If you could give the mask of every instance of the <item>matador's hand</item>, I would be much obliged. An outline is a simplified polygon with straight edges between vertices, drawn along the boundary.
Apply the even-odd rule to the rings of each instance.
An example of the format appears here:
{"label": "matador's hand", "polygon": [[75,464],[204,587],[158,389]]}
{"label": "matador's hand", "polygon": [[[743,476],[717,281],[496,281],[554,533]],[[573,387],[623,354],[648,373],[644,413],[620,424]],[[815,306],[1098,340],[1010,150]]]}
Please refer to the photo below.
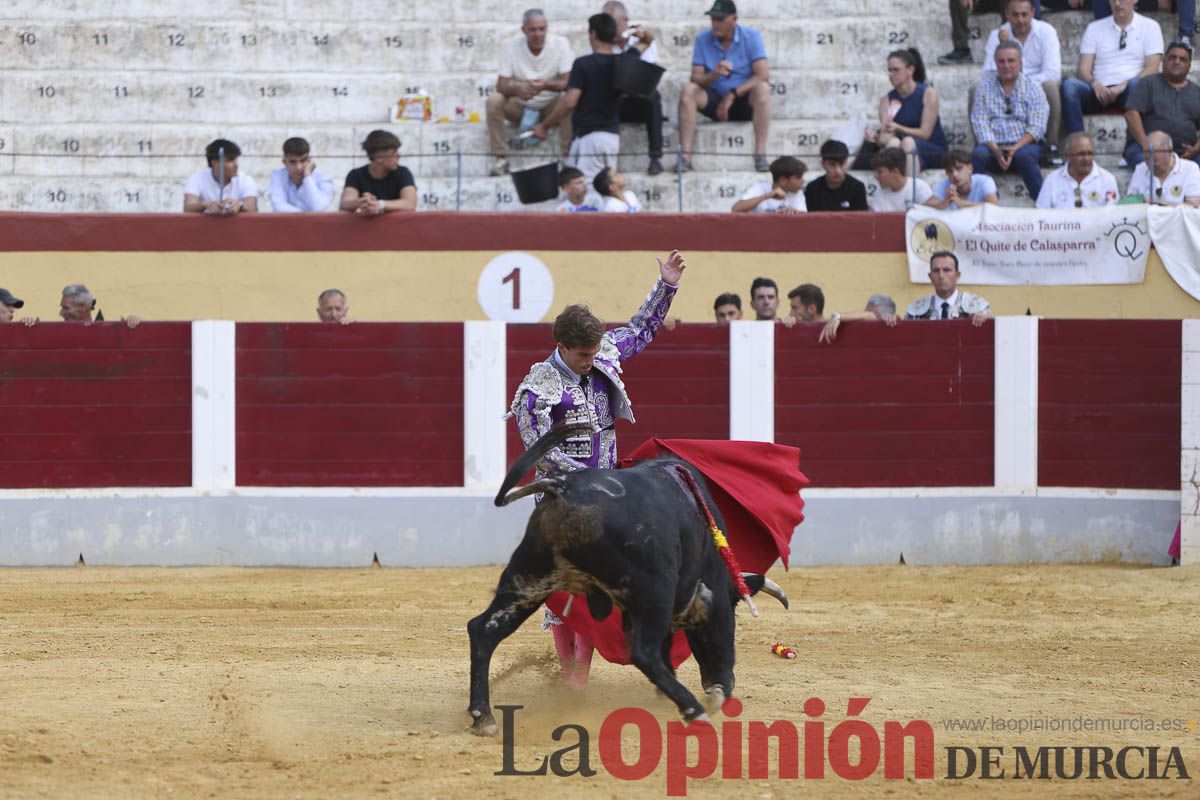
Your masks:
{"label": "matador's hand", "polygon": [[683,256],[676,250],[672,250],[668,256],[666,262],[661,259],[657,259],[660,270],[660,275],[665,282],[672,285],[678,285],[686,266]]}

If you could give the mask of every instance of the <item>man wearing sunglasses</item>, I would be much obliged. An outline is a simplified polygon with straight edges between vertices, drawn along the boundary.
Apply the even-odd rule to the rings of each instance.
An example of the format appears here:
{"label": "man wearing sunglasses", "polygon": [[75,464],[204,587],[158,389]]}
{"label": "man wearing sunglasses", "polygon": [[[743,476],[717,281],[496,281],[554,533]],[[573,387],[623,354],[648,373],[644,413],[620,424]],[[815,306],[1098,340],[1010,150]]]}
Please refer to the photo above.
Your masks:
{"label": "man wearing sunglasses", "polygon": [[1124,109],[1129,92],[1141,78],[1158,73],[1163,60],[1164,44],[1161,28],[1157,22],[1134,12],[1134,0],[1110,0],[1113,16],[1095,21],[1087,26],[1081,41],[1077,77],[1065,80],[1061,89],[1064,126],[1068,134],[1084,130],[1083,115],[1098,113],[1110,108]]}
{"label": "man wearing sunglasses", "polygon": [[1045,176],[1042,189],[1037,198],[1037,208],[1087,208],[1115,204],[1120,196],[1115,177],[1108,171],[1094,163],[1094,142],[1088,134],[1080,132],[1067,137],[1067,164]]}
{"label": "man wearing sunglasses", "polygon": [[1042,87],[1022,72],[1021,46],[1014,40],[1000,42],[993,56],[997,74],[979,83],[971,110],[971,122],[978,143],[971,156],[973,170],[977,173],[999,173],[1015,171],[1021,175],[1030,198],[1038,197],[1042,187],[1042,176],[1039,164],[1049,113],[1049,106]]}

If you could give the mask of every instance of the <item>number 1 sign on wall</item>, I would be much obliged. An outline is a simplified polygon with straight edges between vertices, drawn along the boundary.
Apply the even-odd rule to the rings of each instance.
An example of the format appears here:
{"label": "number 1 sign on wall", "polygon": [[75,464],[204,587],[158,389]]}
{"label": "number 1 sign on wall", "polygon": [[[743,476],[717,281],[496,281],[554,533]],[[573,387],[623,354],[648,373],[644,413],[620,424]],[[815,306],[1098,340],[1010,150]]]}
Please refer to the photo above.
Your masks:
{"label": "number 1 sign on wall", "polygon": [[494,258],[482,269],[477,288],[479,304],[489,319],[508,322],[538,322],[543,318],[553,301],[554,289],[553,279],[549,270],[539,259],[522,252],[508,252]]}

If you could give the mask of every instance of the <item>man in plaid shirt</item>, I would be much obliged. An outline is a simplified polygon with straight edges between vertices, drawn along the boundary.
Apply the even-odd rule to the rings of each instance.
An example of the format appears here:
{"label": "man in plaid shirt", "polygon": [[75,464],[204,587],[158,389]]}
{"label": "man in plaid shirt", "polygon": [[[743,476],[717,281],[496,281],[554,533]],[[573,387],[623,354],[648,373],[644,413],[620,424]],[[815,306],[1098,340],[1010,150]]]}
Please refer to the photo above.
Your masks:
{"label": "man in plaid shirt", "polygon": [[970,118],[978,144],[972,153],[972,166],[976,173],[1002,173],[1014,170],[1020,174],[1030,198],[1036,200],[1043,184],[1039,163],[1049,115],[1049,107],[1043,88],[1022,73],[1021,47],[1015,40],[1006,40],[997,46],[995,54],[996,75],[983,80],[976,90]]}

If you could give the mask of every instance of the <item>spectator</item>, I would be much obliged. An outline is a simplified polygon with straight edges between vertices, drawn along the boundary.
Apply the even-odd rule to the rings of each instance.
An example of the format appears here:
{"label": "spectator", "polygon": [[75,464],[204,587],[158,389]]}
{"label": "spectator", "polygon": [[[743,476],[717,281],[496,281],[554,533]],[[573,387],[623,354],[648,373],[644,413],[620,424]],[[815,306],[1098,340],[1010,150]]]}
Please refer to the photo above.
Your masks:
{"label": "spectator", "polygon": [[1120,197],[1115,177],[1108,171],[1094,163],[1094,145],[1090,136],[1082,131],[1070,135],[1067,140],[1067,164],[1051,173],[1046,177],[1037,200],[1037,208],[1067,208],[1094,207],[1115,204]]}
{"label": "spectator", "polygon": [[[945,65],[974,63],[969,47],[969,34],[968,19],[970,14],[1002,13],[1005,9],[1005,0],[949,0],[949,13],[951,20],[953,51],[937,58],[938,64]],[[1041,16],[1041,2],[1034,0],[1035,16]],[[1076,8],[1087,0],[1069,0]]]}
{"label": "spectator", "polygon": [[279,212],[322,212],[328,209],[334,193],[333,180],[317,169],[315,160],[311,159],[309,142],[299,137],[291,137],[283,143],[283,167],[273,171],[270,177],[269,188],[273,211]]}
{"label": "spectator", "polygon": [[820,322],[824,320],[823,313],[825,301],[823,291],[816,285],[807,283],[797,287],[788,293],[791,309],[791,316],[794,321],[803,322]]}
{"label": "spectator", "polygon": [[753,121],[755,171],[766,172],[769,168],[766,152],[770,119],[770,90],[768,61],[762,38],[758,31],[738,25],[736,4],[731,0],[716,0],[705,14],[711,18],[711,29],[698,35],[694,43],[690,81],[682,86],[678,108],[679,134],[682,156],[678,169],[690,171],[697,111],[716,121]]}
{"label": "spectator", "polygon": [[[59,316],[66,322],[79,321],[90,325],[93,321],[104,322],[103,312],[96,308],[97,301],[84,284],[72,284],[63,288],[60,304]],[[141,322],[140,318],[132,314],[127,317],[122,317],[120,321],[130,329],[136,328]],[[36,324],[38,318],[22,321],[29,325]],[[96,312],[94,318],[92,311]]]}
{"label": "spectator", "polygon": [[881,151],[873,156],[871,161],[878,187],[870,199],[871,210],[878,212],[903,211],[926,202],[932,194],[929,184],[922,179],[906,177],[905,172],[909,158],[900,148],[891,147]]}
{"label": "spectator", "polygon": [[733,321],[742,319],[742,305],[740,295],[728,292],[718,295],[713,304],[715,320],[719,326],[727,326]]}
{"label": "spectator", "polygon": [[636,213],[641,211],[642,207],[636,193],[627,188],[628,182],[625,175],[612,168],[605,168],[598,172],[593,181],[593,186],[602,199],[601,211],[611,213]]}
{"label": "spectator", "polygon": [[600,212],[602,200],[592,192],[583,173],[579,170],[572,167],[565,167],[560,170],[558,179],[560,187],[566,193],[566,199],[558,206],[557,211],[570,213],[583,212]]}
{"label": "spectator", "polygon": [[772,321],[776,319],[779,300],[777,285],[774,280],[764,277],[757,277],[751,284],[751,307],[755,310],[757,321]]}
{"label": "spectator", "polygon": [[1008,172],[1014,170],[1020,174],[1031,200],[1039,196],[1042,183],[1040,163],[1049,110],[1043,89],[1022,73],[1021,47],[1015,40],[1008,40],[998,44],[994,57],[997,74],[979,84],[971,111],[971,122],[978,143],[972,153],[972,167],[975,172]]}
{"label": "spectator", "polygon": [[370,132],[361,144],[368,158],[369,163],[348,172],[339,206],[342,211],[373,215],[394,211],[415,211],[417,207],[417,196],[415,182],[411,172],[399,163],[400,140],[394,135],[386,131],[377,129]]}
{"label": "spectator", "polygon": [[829,318],[818,337],[818,343],[833,343],[836,339],[838,330],[842,321],[882,321],[889,327],[894,327],[899,320],[895,302],[889,295],[875,294],[870,296],[863,311],[842,313],[834,312]]}
{"label": "spectator", "polygon": [[1099,19],[1088,25],[1082,38],[1076,78],[1066,79],[1061,88],[1064,123],[1068,134],[1084,130],[1083,114],[1095,114],[1111,107],[1123,110],[1130,91],[1140,79],[1158,72],[1162,63],[1163,39],[1158,22],[1133,12],[1133,0],[1110,0],[1113,12],[1111,19]]}
{"label": "spectator", "polygon": [[820,148],[821,165],[824,171],[824,175],[808,183],[804,191],[808,211],[868,211],[865,184],[847,173],[848,147],[838,140],[827,140]]}
{"label": "spectator", "polygon": [[912,170],[914,177],[922,170],[938,163],[949,147],[939,117],[939,97],[936,89],[926,83],[925,68],[919,52],[916,48],[892,51],[887,58],[888,76],[893,88],[880,101],[878,113],[881,125],[877,133],[871,129],[867,135],[868,140],[873,140],[882,148],[897,147],[916,159]]}
{"label": "spectator", "polygon": [[320,320],[325,323],[336,323],[344,325],[352,324],[354,320],[348,316],[349,306],[345,295],[340,289],[332,288],[324,291],[319,295],[318,300],[317,312]]}
{"label": "spectator", "polygon": [[913,302],[907,309],[905,319],[956,319],[970,317],[974,326],[978,327],[991,317],[990,306],[982,297],[957,289],[957,285],[960,275],[957,255],[948,251],[938,251],[930,257],[930,278],[935,292]]}
{"label": "spectator", "polygon": [[925,204],[935,208],[954,210],[971,207],[986,202],[998,204],[998,191],[994,180],[989,175],[974,175],[970,154],[960,150],[952,150],[943,158],[943,167],[947,176],[933,187],[932,194]]}
{"label": "spectator", "polygon": [[[1063,162],[1057,148],[1061,135],[1061,85],[1062,75],[1061,46],[1056,29],[1050,24],[1035,18],[1035,9],[1032,0],[1008,0],[1004,13],[1007,21],[989,34],[980,80],[985,82],[996,76],[994,57],[997,46],[1003,41],[1015,40],[1021,47],[1023,74],[1043,89],[1049,108],[1049,113],[1045,138],[1047,146],[1042,166],[1061,166]],[[968,98],[968,109],[973,105],[972,98]]]}
{"label": "spectator", "polygon": [[[485,111],[492,161],[489,173],[495,177],[508,171],[508,137],[505,120],[517,126],[518,132],[524,132],[551,113],[562,99],[574,56],[567,39],[560,35],[548,33],[548,22],[541,9],[528,9],[523,16],[521,34],[513,37],[502,45],[496,90],[486,100]],[[564,152],[571,141],[571,121],[564,118],[558,128]]]}
{"label": "spectator", "polygon": [[[1135,168],[1128,187],[1127,195],[1140,195],[1149,203],[1176,205],[1184,203],[1191,206],[1200,206],[1200,167],[1193,161],[1181,158],[1173,150],[1173,142],[1165,131],[1156,131],[1146,136],[1147,150],[1146,159]],[[1148,168],[1149,150],[1153,148],[1153,175]]]}
{"label": "spectator", "polygon": [[15,297],[6,289],[0,287],[0,323],[7,323],[13,321],[15,310],[24,307],[24,301]]}
{"label": "spectator", "polygon": [[221,216],[231,216],[243,211],[252,213],[257,211],[257,190],[254,180],[248,175],[238,175],[238,162],[241,152],[237,144],[224,139],[216,139],[206,147],[205,155],[208,168],[195,173],[187,179],[184,189],[184,212],[200,212]]}
{"label": "spectator", "polygon": [[806,211],[803,176],[806,171],[806,166],[802,161],[790,156],[782,156],[771,163],[770,168],[772,177],[771,181],[759,181],[749,187],[732,207],[733,213],[754,212],[762,212],[795,214]]}
{"label": "spectator", "polygon": [[1147,133],[1160,130],[1169,134],[1182,158],[1195,160],[1200,152],[1198,129],[1200,122],[1200,86],[1188,79],[1193,54],[1187,45],[1177,42],[1167,46],[1162,73],[1151,75],[1138,82],[1130,91],[1126,104],[1127,135],[1124,156],[1127,166],[1134,167],[1140,163]]}
{"label": "spectator", "polygon": [[[1145,12],[1160,12],[1176,10],[1178,19],[1178,41],[1191,49],[1193,45],[1192,39],[1195,33],[1196,0],[1136,0],[1135,8]],[[1113,11],[1111,4],[1106,0],[1091,0],[1094,16],[1098,20],[1109,17]],[[1083,7],[1081,2],[1072,7]]]}
{"label": "spectator", "polygon": [[[661,95],[656,89],[648,98],[625,96],[621,99],[620,122],[644,122],[648,137],[649,161],[647,174],[654,175],[662,173],[663,138],[662,127],[663,117]],[[602,11],[612,16],[617,24],[618,44],[615,51],[618,55],[636,44],[637,32],[629,30],[628,14],[625,5],[617,0],[610,0],[602,6]],[[658,64],[657,42],[652,42],[640,55],[641,60],[651,64]]]}
{"label": "spectator", "polygon": [[639,57],[653,42],[653,33],[644,27],[637,30],[637,43],[619,56],[614,55],[617,27],[614,18],[604,12],[589,17],[588,37],[593,53],[574,60],[563,98],[547,116],[533,127],[535,137],[545,138],[547,130],[571,114],[573,136],[565,163],[581,170],[589,181],[602,169],[608,166],[616,167],[619,142],[620,95],[614,87],[614,58],[619,57]]}

